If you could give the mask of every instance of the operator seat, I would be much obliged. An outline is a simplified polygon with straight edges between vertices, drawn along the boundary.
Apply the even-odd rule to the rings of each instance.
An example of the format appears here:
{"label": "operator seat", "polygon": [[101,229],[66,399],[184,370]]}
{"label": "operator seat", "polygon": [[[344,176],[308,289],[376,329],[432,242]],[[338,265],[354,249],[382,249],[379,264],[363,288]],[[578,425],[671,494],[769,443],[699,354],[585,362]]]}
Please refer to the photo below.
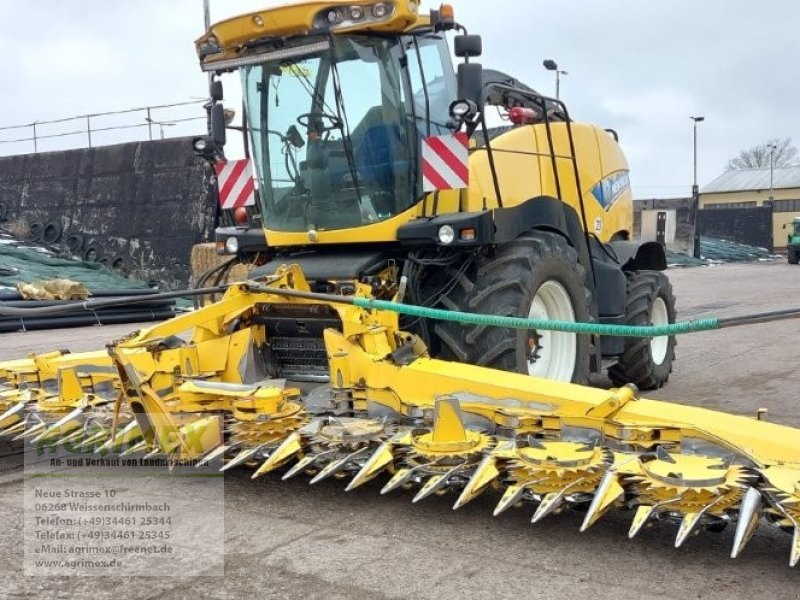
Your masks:
{"label": "operator seat", "polygon": [[356,151],[356,160],[360,181],[370,192],[373,205],[378,214],[395,214],[395,147],[399,142],[400,137],[393,126],[380,123],[366,129]]}

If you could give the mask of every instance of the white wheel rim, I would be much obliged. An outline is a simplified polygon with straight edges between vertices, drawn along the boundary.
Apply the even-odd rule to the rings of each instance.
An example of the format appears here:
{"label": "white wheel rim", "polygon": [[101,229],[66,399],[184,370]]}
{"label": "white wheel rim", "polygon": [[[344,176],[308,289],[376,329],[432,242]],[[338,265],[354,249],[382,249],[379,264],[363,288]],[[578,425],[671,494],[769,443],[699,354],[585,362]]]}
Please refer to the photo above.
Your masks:
{"label": "white wheel rim", "polygon": [[[663,364],[667,356],[669,344],[669,336],[654,337],[650,342],[651,357],[654,364],[659,365]],[[654,302],[652,309],[651,322],[653,326],[669,325],[669,317],[667,307],[665,302],[662,297],[657,297]]]}
{"label": "white wheel rim", "polygon": [[[577,334],[548,331],[538,331],[537,357],[533,356],[532,348],[525,348],[528,353],[527,365],[529,375],[565,382],[571,382],[576,362],[577,346]],[[528,317],[532,319],[570,321],[575,321],[575,312],[569,295],[566,290],[560,283],[551,280],[545,282],[537,291],[530,308]]]}

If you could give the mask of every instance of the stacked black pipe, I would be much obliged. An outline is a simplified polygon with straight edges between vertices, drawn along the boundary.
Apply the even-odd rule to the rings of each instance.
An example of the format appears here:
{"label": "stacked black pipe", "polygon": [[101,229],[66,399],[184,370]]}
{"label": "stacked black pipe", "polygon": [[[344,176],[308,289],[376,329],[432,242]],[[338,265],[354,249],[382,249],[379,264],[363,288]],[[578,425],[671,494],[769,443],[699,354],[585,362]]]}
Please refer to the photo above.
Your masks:
{"label": "stacked black pipe", "polygon": [[[38,308],[74,306],[74,311],[26,316],[0,316],[0,333],[97,325],[106,325],[165,320],[175,316],[175,300],[162,298],[143,301],[125,305],[88,309],[84,305],[84,301],[64,301],[24,300],[17,291],[0,291],[0,308]],[[159,293],[156,289],[121,289],[117,290],[90,290],[90,298],[97,299],[112,300],[118,298],[149,295]]]}

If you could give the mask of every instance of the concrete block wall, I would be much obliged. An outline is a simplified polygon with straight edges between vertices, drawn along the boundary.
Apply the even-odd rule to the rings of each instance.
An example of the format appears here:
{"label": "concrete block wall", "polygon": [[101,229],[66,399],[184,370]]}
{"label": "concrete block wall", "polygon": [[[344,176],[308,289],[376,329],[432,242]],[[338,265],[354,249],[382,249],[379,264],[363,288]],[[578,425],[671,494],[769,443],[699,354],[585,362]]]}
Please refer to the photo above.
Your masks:
{"label": "concrete block wall", "polygon": [[695,229],[695,218],[692,198],[672,198],[670,199],[658,199],[636,200],[634,204],[634,239],[640,239],[642,230],[642,212],[652,210],[675,211],[675,233],[674,240],[667,245],[669,250],[691,255],[693,253]]}
{"label": "concrete block wall", "polygon": [[63,228],[62,244],[71,233],[84,237],[84,248],[94,245],[104,257],[123,257],[128,270],[141,279],[159,281],[164,287],[179,288],[188,284],[191,248],[195,244],[209,240],[213,230],[217,192],[212,169],[195,155],[188,137],[57,152],[0,157],[0,198],[8,223],[18,222],[47,224],[56,220]]}

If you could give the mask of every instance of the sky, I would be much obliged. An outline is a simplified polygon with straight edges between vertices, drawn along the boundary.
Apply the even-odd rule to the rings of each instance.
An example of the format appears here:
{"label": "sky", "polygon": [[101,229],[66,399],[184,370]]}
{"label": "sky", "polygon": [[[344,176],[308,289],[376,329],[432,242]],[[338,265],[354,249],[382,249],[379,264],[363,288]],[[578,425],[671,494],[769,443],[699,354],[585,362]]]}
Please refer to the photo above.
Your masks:
{"label": "sky", "polygon": [[[789,0],[454,0],[457,20],[484,39],[483,66],[505,71],[544,93],[555,94],[554,75],[542,68],[542,59],[553,59],[569,74],[562,78],[561,93],[575,119],[615,129],[630,163],[635,197],[642,198],[688,196],[693,176],[693,115],[707,118],[699,127],[699,182],[701,186],[721,174],[728,159],[740,150],[779,136],[800,142],[800,2]],[[207,94],[207,82],[198,65],[193,42],[203,31],[203,0],[0,0],[0,54],[7,57],[0,74],[5,81],[0,99],[0,156],[33,151],[32,142],[1,143],[31,136],[31,128],[2,131],[2,127],[124,109],[194,101],[198,104],[152,111],[153,136],[191,135],[205,130],[201,101]],[[148,138],[144,112],[91,118],[93,129],[130,124],[131,129],[93,133],[93,144]],[[279,3],[271,0],[211,0],[212,21]],[[87,145],[84,133],[39,141],[40,151]],[[85,131],[86,120],[37,126],[39,135]],[[239,103],[237,79],[226,77],[226,102],[235,109]],[[424,0],[423,10],[439,6]]]}

